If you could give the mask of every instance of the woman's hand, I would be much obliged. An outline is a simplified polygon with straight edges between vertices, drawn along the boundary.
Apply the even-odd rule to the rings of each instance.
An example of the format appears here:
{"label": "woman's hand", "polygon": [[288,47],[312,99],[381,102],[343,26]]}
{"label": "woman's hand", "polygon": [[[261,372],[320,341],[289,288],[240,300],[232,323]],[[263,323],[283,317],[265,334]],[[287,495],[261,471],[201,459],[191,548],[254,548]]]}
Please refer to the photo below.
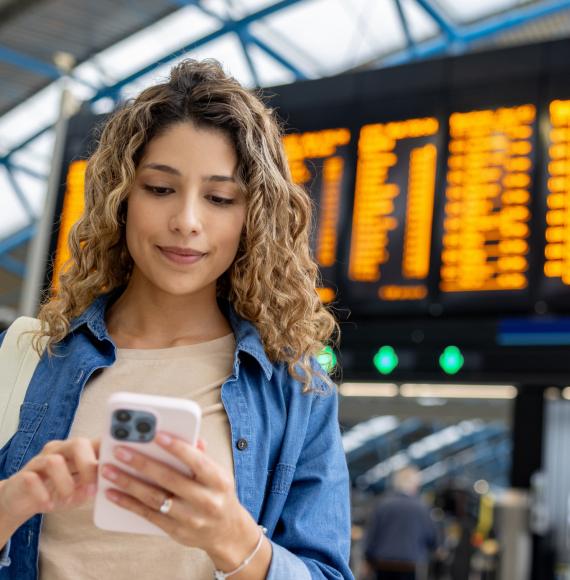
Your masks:
{"label": "woman's hand", "polygon": [[3,482],[0,488],[0,513],[5,521],[10,520],[17,527],[37,513],[47,513],[76,508],[95,495],[96,490],[97,470],[100,439],[72,438],[67,440],[54,440],[47,443],[39,454],[33,458],[18,472]]}
{"label": "woman's hand", "polygon": [[[151,485],[111,465],[103,465],[103,476],[119,489],[107,490],[107,497],[118,505],[143,517],[166,532],[169,536],[182,545],[201,548],[207,552],[217,568],[227,572],[237,568],[254,549],[260,537],[260,528],[237,498],[231,477],[205,453],[203,441],[196,447],[166,434],[159,434],[155,440],[161,447],[181,461],[191,469],[193,476],[189,476],[159,461],[121,446],[115,447],[115,455],[119,461],[125,463],[155,484]],[[244,578],[264,578],[271,558],[271,547],[269,542],[264,538],[261,552],[244,571]],[[172,506],[167,514],[160,513],[160,508],[166,498],[172,498]],[[263,571],[258,575],[253,572],[258,566],[263,567]]]}

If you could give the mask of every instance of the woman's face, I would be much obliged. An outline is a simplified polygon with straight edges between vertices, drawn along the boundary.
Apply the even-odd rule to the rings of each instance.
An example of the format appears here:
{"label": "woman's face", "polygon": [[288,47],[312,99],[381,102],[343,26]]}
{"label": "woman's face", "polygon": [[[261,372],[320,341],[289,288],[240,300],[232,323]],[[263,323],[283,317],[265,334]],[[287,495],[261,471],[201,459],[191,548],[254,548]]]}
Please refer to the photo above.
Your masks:
{"label": "woman's face", "polygon": [[134,262],[133,281],[176,296],[191,295],[216,296],[216,280],[230,267],[236,255],[245,218],[246,201],[235,180],[237,157],[233,143],[221,132],[208,129],[197,129],[192,123],[179,123],[171,127],[148,143],[136,172],[135,182],[128,198],[126,229],[127,246]]}

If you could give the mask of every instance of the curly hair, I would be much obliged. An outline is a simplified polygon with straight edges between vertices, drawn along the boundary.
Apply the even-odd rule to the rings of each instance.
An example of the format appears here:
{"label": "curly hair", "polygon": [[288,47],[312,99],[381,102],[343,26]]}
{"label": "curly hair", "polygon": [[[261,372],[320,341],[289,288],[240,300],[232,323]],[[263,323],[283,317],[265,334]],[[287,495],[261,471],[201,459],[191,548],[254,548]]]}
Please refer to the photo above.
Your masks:
{"label": "curly hair", "polygon": [[312,204],[305,190],[293,182],[282,143],[282,129],[274,114],[257,95],[244,88],[214,60],[196,61],[188,58],[172,68],[168,81],[148,88],[113,113],[102,129],[97,147],[88,162],[85,180],[85,209],[69,236],[70,258],[59,277],[57,291],[43,302],[39,315],[43,327],[35,338],[47,337],[48,351],[68,334],[71,320],[80,314],[100,295],[127,284],[132,271],[133,261],[127,248],[125,232],[127,198],[134,181],[137,167],[149,142],[174,124],[188,121],[198,128],[218,130],[228,136],[235,147],[238,160],[236,179],[246,195],[246,219],[237,254],[229,270],[218,280],[217,295],[226,298],[241,317],[252,322],[258,330],[267,355],[274,362],[286,362],[290,374],[302,383],[304,392],[312,390],[315,376],[319,374],[329,386],[331,380],[311,359],[327,345],[338,341],[338,325],[334,317],[321,302],[316,291],[319,280],[318,268],[310,253],[309,234],[312,221]]}

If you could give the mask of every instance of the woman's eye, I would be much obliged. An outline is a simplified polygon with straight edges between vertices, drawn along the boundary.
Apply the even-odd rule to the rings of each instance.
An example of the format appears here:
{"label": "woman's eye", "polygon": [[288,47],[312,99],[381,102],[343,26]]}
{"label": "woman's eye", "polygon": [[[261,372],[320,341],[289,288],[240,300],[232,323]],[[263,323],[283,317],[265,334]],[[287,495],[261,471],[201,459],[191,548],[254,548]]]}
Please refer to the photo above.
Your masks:
{"label": "woman's eye", "polygon": [[149,184],[146,184],[142,187],[146,190],[158,196],[162,196],[167,195],[170,193],[173,193],[174,190],[171,188],[158,186],[154,186]]}
{"label": "woman's eye", "polygon": [[210,195],[209,197],[210,201],[216,205],[229,205],[233,204],[234,200],[230,198],[221,197],[216,195]]}

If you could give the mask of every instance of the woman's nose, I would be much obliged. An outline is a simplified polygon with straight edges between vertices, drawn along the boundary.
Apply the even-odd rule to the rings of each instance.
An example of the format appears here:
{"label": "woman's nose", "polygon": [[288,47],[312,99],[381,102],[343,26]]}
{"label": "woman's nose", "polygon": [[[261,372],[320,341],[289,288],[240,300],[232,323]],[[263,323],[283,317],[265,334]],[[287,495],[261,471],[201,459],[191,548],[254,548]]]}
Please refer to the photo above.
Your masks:
{"label": "woman's nose", "polygon": [[174,209],[171,219],[171,228],[176,231],[184,235],[188,235],[202,231],[202,219],[199,201],[198,199],[187,197],[180,202]]}

